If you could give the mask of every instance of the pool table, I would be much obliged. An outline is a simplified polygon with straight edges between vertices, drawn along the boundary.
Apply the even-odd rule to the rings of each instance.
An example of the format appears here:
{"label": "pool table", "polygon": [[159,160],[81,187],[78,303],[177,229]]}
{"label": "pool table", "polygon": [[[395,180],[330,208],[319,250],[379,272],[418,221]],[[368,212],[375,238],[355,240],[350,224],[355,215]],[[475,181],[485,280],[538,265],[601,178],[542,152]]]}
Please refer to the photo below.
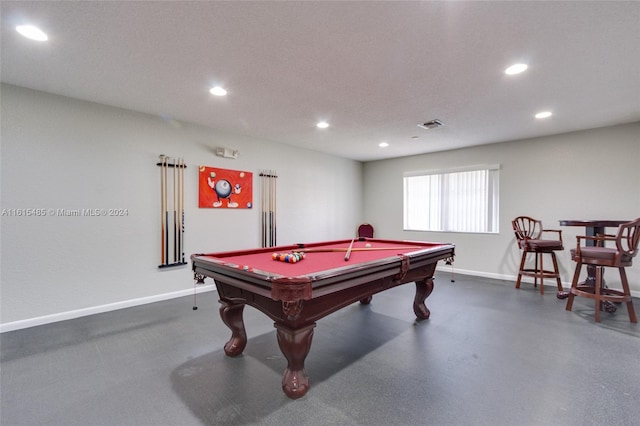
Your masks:
{"label": "pool table", "polygon": [[[248,342],[243,320],[243,310],[246,304],[255,307],[273,320],[280,349],[287,360],[287,366],[283,374],[282,385],[285,394],[292,399],[301,398],[309,389],[309,380],[304,369],[305,359],[309,352],[316,321],[355,302],[366,304],[371,303],[372,295],[408,282],[415,282],[416,290],[413,306],[414,313],[420,320],[429,318],[430,312],[424,302],[433,289],[433,276],[438,260],[453,260],[454,244],[360,238],[353,241],[351,239],[206,254],[195,254],[190,257],[195,278],[201,282],[208,276],[214,280],[219,295],[221,319],[231,329],[231,337],[224,347],[225,354],[233,357],[241,354]],[[304,253],[303,259],[295,263],[273,260],[273,253],[294,253]]]}

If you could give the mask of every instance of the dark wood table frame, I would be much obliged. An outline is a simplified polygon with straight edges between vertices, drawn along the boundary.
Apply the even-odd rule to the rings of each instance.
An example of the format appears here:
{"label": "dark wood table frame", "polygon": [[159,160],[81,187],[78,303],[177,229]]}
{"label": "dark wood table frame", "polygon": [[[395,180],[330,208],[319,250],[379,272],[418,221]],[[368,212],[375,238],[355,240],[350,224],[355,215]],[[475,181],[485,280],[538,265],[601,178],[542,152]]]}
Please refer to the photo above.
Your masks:
{"label": "dark wood table frame", "polygon": [[[376,261],[341,268],[335,270],[303,277],[293,277],[269,276],[228,266],[207,255],[191,255],[194,275],[199,279],[210,277],[214,279],[220,298],[220,316],[233,334],[224,347],[225,354],[231,357],[241,355],[247,343],[247,336],[243,320],[243,310],[246,304],[255,307],[273,320],[277,333],[277,342],[288,363],[282,378],[282,389],[289,398],[296,399],[305,395],[309,387],[309,380],[304,369],[304,362],[309,352],[316,321],[342,308],[359,301],[364,304],[371,303],[372,295],[408,282],[415,282],[416,290],[412,307],[417,319],[427,319],[431,314],[424,302],[434,288],[433,277],[438,260],[453,259],[455,247],[449,243],[438,246]],[[278,248],[263,249],[268,254]]]}

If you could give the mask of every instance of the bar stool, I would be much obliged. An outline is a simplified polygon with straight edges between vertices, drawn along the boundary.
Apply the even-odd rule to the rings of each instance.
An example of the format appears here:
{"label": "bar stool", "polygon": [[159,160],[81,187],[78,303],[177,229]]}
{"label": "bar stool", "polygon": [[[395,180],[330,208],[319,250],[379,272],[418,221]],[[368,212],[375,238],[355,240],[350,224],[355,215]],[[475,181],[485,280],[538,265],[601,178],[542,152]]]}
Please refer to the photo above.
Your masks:
{"label": "bar stool", "polygon": [[374,230],[373,226],[367,223],[362,223],[364,224],[359,225],[357,231],[357,236],[360,237],[373,238],[374,234]]}
{"label": "bar stool", "polygon": [[[633,259],[638,253],[638,247],[640,240],[640,218],[620,225],[616,235],[577,236],[577,247],[571,250],[572,259],[577,263],[565,310],[571,311],[575,295],[595,300],[595,322],[600,322],[600,314],[603,302],[626,302],[630,322],[638,323],[633,304],[625,268],[631,266]],[[621,280],[622,291],[606,287],[603,282],[603,267],[618,268]],[[578,284],[581,269],[584,264],[595,267],[596,276],[595,285],[584,285]],[[581,240],[595,240],[596,246],[581,246]],[[605,247],[605,241],[615,241],[615,247]]]}
{"label": "bar stool", "polygon": [[[515,288],[520,288],[522,276],[530,276],[534,278],[534,286],[537,286],[538,279],[540,279],[540,294],[544,295],[544,278],[555,278],[557,283],[558,292],[556,297],[561,298],[566,297],[566,293],[564,293],[560,277],[555,251],[564,250],[561,230],[543,229],[541,221],[527,216],[519,216],[512,221],[512,226],[515,234],[518,247],[522,251],[522,255]],[[544,270],[543,258],[545,254],[550,255],[553,265],[553,270]],[[526,268],[526,261],[529,254],[535,254],[534,268]],[[557,239],[541,239],[544,232],[557,233]]]}

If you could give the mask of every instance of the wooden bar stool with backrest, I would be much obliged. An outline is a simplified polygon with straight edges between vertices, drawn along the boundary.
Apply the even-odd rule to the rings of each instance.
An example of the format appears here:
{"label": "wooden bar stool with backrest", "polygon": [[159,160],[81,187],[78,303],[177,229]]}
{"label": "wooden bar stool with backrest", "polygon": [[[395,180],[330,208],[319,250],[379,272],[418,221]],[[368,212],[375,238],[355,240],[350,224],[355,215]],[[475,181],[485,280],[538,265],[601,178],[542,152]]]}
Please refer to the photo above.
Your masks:
{"label": "wooden bar stool with backrest", "polygon": [[[577,263],[568,300],[567,301],[566,310],[571,311],[575,295],[595,299],[595,322],[600,322],[600,314],[603,302],[626,302],[630,321],[635,324],[637,320],[633,304],[625,268],[631,266],[633,258],[637,255],[640,238],[640,218],[620,225],[616,235],[577,236],[577,248],[571,250],[572,259]],[[621,280],[622,291],[605,287],[603,281],[603,267],[618,268]],[[596,277],[595,285],[579,285],[578,280],[582,268],[584,264],[595,267]],[[581,240],[594,240],[596,246],[581,246]],[[605,247],[605,241],[615,241],[615,247]]]}
{"label": "wooden bar stool with backrest", "polygon": [[[558,298],[562,297],[563,289],[560,277],[555,251],[564,250],[561,230],[543,229],[542,221],[526,216],[519,216],[512,221],[512,226],[515,233],[518,248],[522,251],[522,255],[516,284],[515,288],[520,288],[522,276],[530,276],[534,278],[534,286],[537,286],[538,279],[540,279],[540,293],[544,295],[544,278],[555,278],[557,283],[558,293]],[[550,254],[553,265],[553,270],[545,270],[543,262],[543,254]],[[534,268],[526,268],[526,261],[529,254],[535,254]],[[543,239],[542,236],[544,232],[557,234],[557,239]]]}

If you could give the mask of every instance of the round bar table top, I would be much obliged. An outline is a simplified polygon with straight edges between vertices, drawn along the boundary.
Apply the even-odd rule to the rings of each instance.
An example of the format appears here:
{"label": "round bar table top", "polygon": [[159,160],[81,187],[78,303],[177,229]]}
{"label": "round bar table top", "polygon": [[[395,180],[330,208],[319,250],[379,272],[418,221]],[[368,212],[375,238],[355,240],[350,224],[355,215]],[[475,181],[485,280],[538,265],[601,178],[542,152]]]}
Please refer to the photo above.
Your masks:
{"label": "round bar table top", "polygon": [[602,228],[607,227],[617,227],[621,224],[628,222],[628,220],[559,220],[560,226],[573,226],[594,227],[598,227]]}

